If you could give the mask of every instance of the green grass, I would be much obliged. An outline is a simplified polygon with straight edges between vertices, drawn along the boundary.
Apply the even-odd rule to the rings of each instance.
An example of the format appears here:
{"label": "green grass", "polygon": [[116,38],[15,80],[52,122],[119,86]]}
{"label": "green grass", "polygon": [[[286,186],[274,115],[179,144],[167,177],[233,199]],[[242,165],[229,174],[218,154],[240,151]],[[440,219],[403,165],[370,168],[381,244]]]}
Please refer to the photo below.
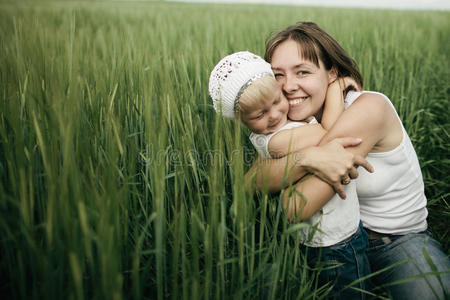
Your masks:
{"label": "green grass", "polygon": [[328,292],[316,287],[306,268],[294,227],[286,223],[276,196],[247,197],[244,192],[243,175],[256,156],[241,126],[216,117],[207,92],[209,72],[221,57],[234,51],[249,50],[262,55],[268,34],[300,20],[313,20],[336,38],[360,64],[366,89],[381,91],[393,100],[419,155],[429,200],[430,225],[448,253],[450,248],[449,229],[449,94],[450,12],[413,12],[273,6],[180,4],[156,2],[18,2],[2,1],[0,5],[0,167],[1,293],[23,299],[119,299],[123,298],[226,299],[258,298],[266,292],[277,298],[320,298]]}

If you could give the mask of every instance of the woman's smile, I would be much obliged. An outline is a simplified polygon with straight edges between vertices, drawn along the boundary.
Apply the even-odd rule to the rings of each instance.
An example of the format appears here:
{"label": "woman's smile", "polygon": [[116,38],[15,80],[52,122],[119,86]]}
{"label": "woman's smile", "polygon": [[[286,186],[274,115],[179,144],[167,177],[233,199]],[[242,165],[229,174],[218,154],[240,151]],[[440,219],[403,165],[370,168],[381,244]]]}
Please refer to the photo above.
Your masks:
{"label": "woman's smile", "polygon": [[303,96],[305,97],[287,97],[289,104],[290,107],[299,105],[300,104],[304,102],[308,99],[308,96]]}
{"label": "woman's smile", "polygon": [[325,69],[321,60],[316,64],[302,57],[299,50],[299,46],[296,41],[291,40],[287,40],[278,45],[272,56],[271,63],[275,76],[281,88],[289,103],[289,119],[298,121],[303,120],[315,115],[318,120],[320,118],[328,86],[336,77],[335,73]]}

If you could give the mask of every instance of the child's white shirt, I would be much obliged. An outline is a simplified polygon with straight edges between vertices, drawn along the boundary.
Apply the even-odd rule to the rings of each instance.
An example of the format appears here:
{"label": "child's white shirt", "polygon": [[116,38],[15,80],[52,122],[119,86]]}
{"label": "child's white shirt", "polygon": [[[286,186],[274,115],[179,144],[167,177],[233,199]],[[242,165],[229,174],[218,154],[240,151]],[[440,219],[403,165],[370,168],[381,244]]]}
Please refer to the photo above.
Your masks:
{"label": "child's white shirt", "polygon": [[[358,228],[360,220],[360,215],[358,199],[356,192],[356,182],[353,180],[347,185],[343,187],[347,196],[346,200],[342,199],[336,194],[317,212],[309,219],[303,222],[312,226],[299,229],[300,238],[304,245],[312,247],[324,247],[331,246],[343,241],[348,238],[356,232]],[[309,124],[318,124],[317,120],[312,117],[306,122],[292,122],[288,123],[273,133],[267,135],[251,133],[250,138],[253,145],[261,157],[265,159],[271,157],[268,148],[269,141],[274,135],[281,131],[290,129]]]}
{"label": "child's white shirt", "polygon": [[309,117],[305,122],[295,122],[293,121],[286,124],[274,132],[269,134],[257,134],[252,132],[249,137],[250,140],[260,156],[265,159],[271,158],[268,148],[268,145],[271,138],[278,133],[283,130],[287,130],[298,127],[308,124],[318,124],[317,120],[313,117]]}

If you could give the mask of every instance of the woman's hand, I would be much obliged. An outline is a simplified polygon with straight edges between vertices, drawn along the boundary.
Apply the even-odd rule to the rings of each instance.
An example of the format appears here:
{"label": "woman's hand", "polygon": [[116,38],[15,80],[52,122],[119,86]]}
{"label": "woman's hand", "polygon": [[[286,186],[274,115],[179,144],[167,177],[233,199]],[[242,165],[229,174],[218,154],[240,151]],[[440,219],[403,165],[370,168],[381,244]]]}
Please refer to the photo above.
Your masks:
{"label": "woman's hand", "polygon": [[353,138],[337,138],[322,146],[312,147],[305,149],[301,154],[301,158],[299,158],[299,164],[309,172],[317,176],[332,186],[335,191],[341,198],[345,199],[346,196],[341,181],[347,178],[356,179],[358,176],[357,166],[363,166],[368,172],[373,172],[373,167],[361,156],[345,150],[345,148],[359,145],[361,143],[361,139]]}
{"label": "woman's hand", "polygon": [[291,152],[288,155],[278,159],[262,159],[259,157],[245,175],[246,190],[250,195],[256,190],[261,190],[265,189],[269,192],[278,192],[287,185],[293,184],[308,173],[314,174],[322,180],[329,184],[342,199],[346,197],[341,181],[350,178],[354,179],[358,177],[357,167],[361,165],[370,172],[372,172],[372,166],[361,156],[345,150],[345,147],[351,147],[359,145],[362,139],[349,138],[337,138],[327,143],[320,146],[313,146],[301,149],[297,152]]}

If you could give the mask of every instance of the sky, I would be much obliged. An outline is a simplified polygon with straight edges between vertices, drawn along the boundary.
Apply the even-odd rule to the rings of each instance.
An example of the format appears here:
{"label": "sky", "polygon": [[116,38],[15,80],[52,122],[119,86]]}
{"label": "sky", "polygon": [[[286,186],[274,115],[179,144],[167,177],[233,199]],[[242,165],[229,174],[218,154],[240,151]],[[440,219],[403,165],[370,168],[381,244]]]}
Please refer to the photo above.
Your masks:
{"label": "sky", "polygon": [[248,3],[283,4],[298,5],[317,6],[340,7],[349,7],[372,8],[412,9],[417,10],[427,9],[428,10],[450,10],[450,0],[174,0],[172,1],[187,2],[204,2],[227,3]]}

